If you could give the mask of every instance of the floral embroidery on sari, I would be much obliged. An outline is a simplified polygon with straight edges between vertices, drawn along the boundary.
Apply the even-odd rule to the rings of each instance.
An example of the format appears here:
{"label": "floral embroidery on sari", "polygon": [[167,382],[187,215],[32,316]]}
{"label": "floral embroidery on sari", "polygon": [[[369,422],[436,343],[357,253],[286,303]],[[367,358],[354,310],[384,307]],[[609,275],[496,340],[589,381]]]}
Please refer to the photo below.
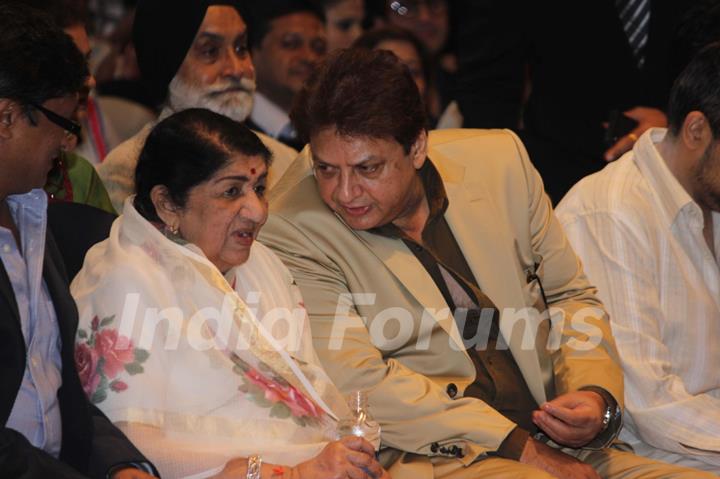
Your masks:
{"label": "floral embroidery on sari", "polygon": [[144,372],[142,364],[149,358],[149,351],[134,347],[131,340],[119,334],[117,329],[110,327],[115,320],[115,315],[101,319],[96,316],[92,318],[90,332],[83,329],[78,329],[78,340],[75,351],[75,360],[81,383],[85,393],[93,404],[98,404],[106,400],[109,392],[120,393],[128,389],[128,384],[123,380],[123,376],[140,374]]}
{"label": "floral embroidery on sari", "polygon": [[323,410],[280,376],[274,373],[272,369],[260,360],[256,369],[235,354],[231,354],[230,358],[235,365],[232,371],[241,376],[243,383],[239,389],[247,398],[260,407],[270,408],[270,417],[282,419],[292,418],[295,423],[302,427],[320,425],[325,414]]}

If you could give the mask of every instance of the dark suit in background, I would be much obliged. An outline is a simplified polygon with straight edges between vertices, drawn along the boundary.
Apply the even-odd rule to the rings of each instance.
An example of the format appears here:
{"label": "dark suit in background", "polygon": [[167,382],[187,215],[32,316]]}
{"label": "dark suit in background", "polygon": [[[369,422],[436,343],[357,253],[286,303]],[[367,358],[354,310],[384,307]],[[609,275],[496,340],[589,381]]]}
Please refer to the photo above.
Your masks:
{"label": "dark suit in background", "polygon": [[89,403],[81,386],[74,360],[75,338],[78,320],[77,310],[74,301],[69,292],[67,279],[61,257],[52,235],[48,233],[43,268],[43,278],[50,293],[57,317],[62,345],[62,385],[58,392],[62,424],[62,445],[59,461],[41,450],[32,446],[22,434],[5,427],[23,378],[27,357],[20,319],[13,289],[4,266],[0,260],[0,385],[0,420],[4,426],[0,430],[0,478],[45,479],[53,478],[72,479],[89,476],[93,478],[105,478],[109,468],[118,464],[148,462],[121,432],[96,408]]}
{"label": "dark suit in background", "polygon": [[[601,0],[540,2],[532,0],[460,0],[463,21],[458,24],[460,73],[458,83],[458,99],[467,127],[508,127],[519,131],[553,201],[558,201],[576,181],[604,166],[603,154],[605,150],[603,122],[608,120],[610,110],[625,111],[637,105],[664,109],[678,62],[673,44],[677,29],[685,13],[697,0],[651,0],[651,13],[645,64],[641,69],[634,58],[613,0]],[[525,90],[526,76],[530,79],[529,92]]]}

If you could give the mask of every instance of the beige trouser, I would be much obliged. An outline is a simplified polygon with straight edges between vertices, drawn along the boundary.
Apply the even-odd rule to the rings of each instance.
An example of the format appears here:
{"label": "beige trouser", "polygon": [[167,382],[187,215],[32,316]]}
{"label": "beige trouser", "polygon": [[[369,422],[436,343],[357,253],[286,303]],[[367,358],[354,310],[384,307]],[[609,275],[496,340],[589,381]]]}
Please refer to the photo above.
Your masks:
{"label": "beige trouser", "polygon": [[[595,469],[603,479],[667,479],[671,478],[688,479],[718,478],[714,474],[673,465],[613,449],[607,449],[600,451],[583,451],[579,453],[578,458]],[[515,461],[498,458],[487,458],[474,463],[467,467],[463,467],[458,460],[435,458],[434,463],[434,479],[507,479],[511,478],[526,479],[559,479],[534,467],[525,465]],[[389,472],[394,479],[395,475],[392,466]],[[401,472],[397,477],[406,477]]]}

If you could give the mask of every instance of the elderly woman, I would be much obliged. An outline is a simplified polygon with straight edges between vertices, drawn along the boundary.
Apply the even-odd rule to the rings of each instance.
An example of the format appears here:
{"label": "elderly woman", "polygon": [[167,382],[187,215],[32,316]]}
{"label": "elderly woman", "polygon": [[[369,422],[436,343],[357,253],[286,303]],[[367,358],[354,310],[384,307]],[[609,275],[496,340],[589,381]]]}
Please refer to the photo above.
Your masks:
{"label": "elderly woman", "polygon": [[386,474],[375,460],[373,445],[354,436],[335,441],[337,418],[348,413],[343,400],[322,369],[312,348],[307,319],[298,290],[283,263],[255,239],[268,214],[264,192],[270,153],[250,129],[207,110],[189,109],[161,121],[149,135],[136,168],[136,196],[126,199],[124,213],[114,224],[109,238],[91,249],[71,288],[81,315],[76,358],[86,393],[155,463],[164,477],[281,478],[381,477]]}

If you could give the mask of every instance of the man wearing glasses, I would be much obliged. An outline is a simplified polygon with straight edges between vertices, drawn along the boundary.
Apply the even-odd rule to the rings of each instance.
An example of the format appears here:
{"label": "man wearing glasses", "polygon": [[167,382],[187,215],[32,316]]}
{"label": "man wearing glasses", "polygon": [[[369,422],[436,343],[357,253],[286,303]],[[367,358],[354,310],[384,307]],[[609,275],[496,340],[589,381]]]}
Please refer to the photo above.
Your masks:
{"label": "man wearing glasses", "polygon": [[70,147],[81,126],[70,120],[78,105],[78,95],[88,75],[86,62],[71,39],[44,17],[24,6],[0,4],[0,385],[0,469],[3,478],[77,478],[148,479],[153,468],[137,450],[85,397],[74,362],[74,341],[77,324],[77,310],[68,290],[64,267],[55,243],[46,226],[47,197],[42,188],[58,154]]}

